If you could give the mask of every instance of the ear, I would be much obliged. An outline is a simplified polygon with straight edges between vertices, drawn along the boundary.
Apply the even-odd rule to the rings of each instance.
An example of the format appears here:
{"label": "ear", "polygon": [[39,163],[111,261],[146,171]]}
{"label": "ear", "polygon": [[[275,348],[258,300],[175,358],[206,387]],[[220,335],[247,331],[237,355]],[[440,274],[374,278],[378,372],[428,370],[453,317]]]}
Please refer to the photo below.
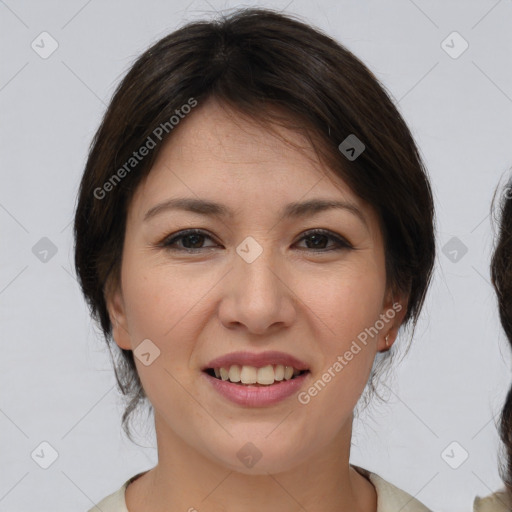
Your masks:
{"label": "ear", "polygon": [[380,317],[385,325],[384,327],[379,333],[377,348],[378,352],[385,352],[389,350],[395,341],[397,337],[399,329],[407,312],[408,296],[405,294],[401,294],[393,293],[391,290],[387,292]]}
{"label": "ear", "polygon": [[[106,303],[112,327],[112,337],[118,346],[123,349],[132,350],[131,341],[128,329],[126,312],[121,287],[117,285],[106,293]],[[109,285],[107,289],[111,288]]]}

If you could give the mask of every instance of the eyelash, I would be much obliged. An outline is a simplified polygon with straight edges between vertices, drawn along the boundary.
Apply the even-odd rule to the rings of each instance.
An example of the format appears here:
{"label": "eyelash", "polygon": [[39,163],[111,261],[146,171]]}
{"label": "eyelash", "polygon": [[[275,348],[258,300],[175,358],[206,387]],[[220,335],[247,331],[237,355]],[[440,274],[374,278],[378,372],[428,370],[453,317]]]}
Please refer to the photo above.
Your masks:
{"label": "eyelash", "polygon": [[[196,253],[205,249],[212,249],[213,247],[191,249],[189,248],[178,248],[173,246],[176,242],[191,235],[200,235],[213,240],[213,238],[204,231],[197,229],[190,229],[188,230],[181,231],[167,237],[157,245],[167,250],[191,253]],[[325,229],[314,229],[306,232],[299,241],[301,241],[314,235],[322,235],[326,236],[335,242],[336,246],[334,249],[320,249],[318,250],[305,248],[315,253],[324,253],[332,251],[338,251],[342,250],[353,249],[353,246],[343,238]]]}

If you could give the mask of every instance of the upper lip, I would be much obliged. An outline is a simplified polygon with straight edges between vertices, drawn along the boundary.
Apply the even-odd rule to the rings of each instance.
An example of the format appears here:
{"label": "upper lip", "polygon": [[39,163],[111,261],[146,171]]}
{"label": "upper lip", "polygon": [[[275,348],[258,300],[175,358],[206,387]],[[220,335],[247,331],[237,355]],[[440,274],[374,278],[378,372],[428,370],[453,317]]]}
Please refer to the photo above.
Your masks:
{"label": "upper lip", "polygon": [[290,366],[298,370],[308,370],[309,368],[306,363],[291,355],[283,352],[275,351],[267,351],[259,353],[253,353],[246,351],[240,351],[223,355],[212,360],[201,369],[204,370],[211,368],[228,368],[233,365],[248,366],[252,366],[258,368],[269,365],[279,365]]}

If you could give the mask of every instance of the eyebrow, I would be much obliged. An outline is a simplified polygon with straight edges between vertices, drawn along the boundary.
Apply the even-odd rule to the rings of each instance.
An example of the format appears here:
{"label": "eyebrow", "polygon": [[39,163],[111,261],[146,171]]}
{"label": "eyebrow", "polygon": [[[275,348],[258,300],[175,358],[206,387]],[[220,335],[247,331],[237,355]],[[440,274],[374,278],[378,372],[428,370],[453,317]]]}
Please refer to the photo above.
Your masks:
{"label": "eyebrow", "polygon": [[[233,217],[235,212],[225,205],[208,200],[193,198],[174,198],[165,201],[154,206],[147,211],[144,216],[144,222],[163,212],[171,210],[182,210],[207,216],[220,217]],[[303,202],[293,202],[285,206],[281,214],[282,218],[294,218],[303,217],[316,214],[320,212],[332,209],[341,209],[346,210],[358,217],[366,226],[368,225],[365,217],[361,210],[355,205],[347,202],[334,200],[320,199],[313,199]]]}

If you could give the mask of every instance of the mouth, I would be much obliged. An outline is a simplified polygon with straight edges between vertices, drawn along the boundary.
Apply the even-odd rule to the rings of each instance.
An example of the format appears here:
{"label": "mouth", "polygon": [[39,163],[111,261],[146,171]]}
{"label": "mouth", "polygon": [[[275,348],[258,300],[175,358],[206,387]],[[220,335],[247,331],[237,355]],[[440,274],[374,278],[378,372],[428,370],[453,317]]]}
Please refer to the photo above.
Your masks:
{"label": "mouth", "polygon": [[270,364],[259,367],[253,366],[232,364],[234,365],[208,368],[202,370],[208,375],[222,381],[225,381],[242,386],[259,386],[266,387],[281,383],[281,382],[293,380],[300,376],[309,372],[309,370],[303,370],[290,366],[279,364]]}

